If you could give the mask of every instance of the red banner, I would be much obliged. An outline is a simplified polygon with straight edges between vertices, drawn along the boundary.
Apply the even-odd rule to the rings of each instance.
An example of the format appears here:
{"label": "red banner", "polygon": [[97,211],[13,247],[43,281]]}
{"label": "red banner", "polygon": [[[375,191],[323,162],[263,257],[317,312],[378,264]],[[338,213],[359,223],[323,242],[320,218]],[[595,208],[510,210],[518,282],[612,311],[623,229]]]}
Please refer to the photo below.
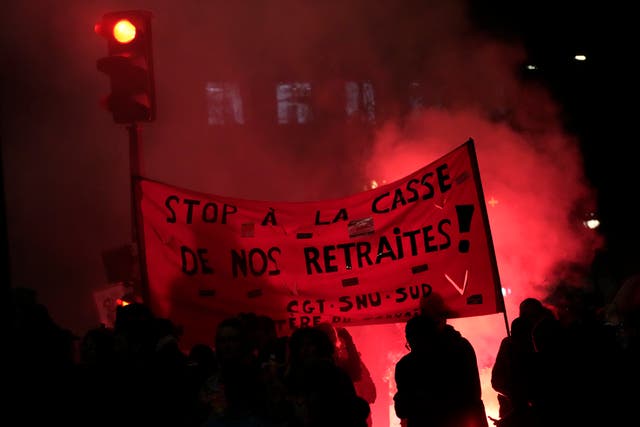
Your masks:
{"label": "red banner", "polygon": [[282,333],[297,327],[327,322],[347,326],[405,321],[419,309],[420,300],[433,294],[442,296],[455,317],[480,316],[504,311],[500,286],[473,142],[469,140],[433,163],[396,182],[340,199],[296,203],[245,200],[196,192],[145,179],[136,180],[136,193],[142,220],[149,303],[157,315],[170,318],[184,328],[186,340],[212,342],[216,322],[225,317],[247,312],[268,315],[276,321]]}

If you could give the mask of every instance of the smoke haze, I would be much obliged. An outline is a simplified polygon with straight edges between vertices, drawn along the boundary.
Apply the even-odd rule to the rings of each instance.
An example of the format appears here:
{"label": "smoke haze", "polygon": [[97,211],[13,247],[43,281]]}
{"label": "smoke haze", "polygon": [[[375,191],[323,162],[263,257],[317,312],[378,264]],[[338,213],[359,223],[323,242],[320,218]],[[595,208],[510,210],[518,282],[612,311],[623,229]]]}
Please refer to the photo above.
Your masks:
{"label": "smoke haze", "polygon": [[[106,54],[106,44],[92,29],[104,12],[144,8],[154,13],[154,48],[158,105],[158,121],[142,127],[144,176],[174,185],[215,194],[249,199],[302,201],[338,197],[360,191],[369,181],[391,182],[419,169],[472,137],[475,143],[488,211],[509,320],[516,316],[518,303],[527,296],[545,298],[549,287],[561,277],[564,265],[588,266],[602,241],[579,225],[575,215],[593,206],[597,195],[586,179],[578,139],[564,129],[562,108],[544,87],[518,74],[527,54],[519,42],[494,39],[474,26],[464,1],[234,1],[65,1],[9,2],[2,15],[3,84],[2,149],[12,285],[34,288],[56,321],[80,334],[99,323],[92,293],[107,286],[101,252],[131,241],[127,131],[98,106],[98,100],[108,92],[108,79],[96,70],[95,61]],[[325,113],[322,126],[277,127],[274,109],[263,100],[275,101],[275,83],[281,81],[313,81],[314,108]],[[340,113],[342,100],[336,98],[344,79],[373,81],[376,97],[376,122],[365,131],[348,127],[327,112]],[[216,128],[207,124],[206,83],[231,80],[241,86],[247,127]],[[403,355],[402,328],[386,324],[376,329],[353,328],[354,336],[374,374],[383,376],[394,361],[379,359]],[[453,321],[474,344],[485,379],[505,330],[503,317]],[[409,113],[399,82],[420,81],[426,97],[423,107]],[[376,345],[369,337],[376,333],[387,338],[389,352],[373,356]],[[376,408],[374,415],[382,419],[387,408]]]}

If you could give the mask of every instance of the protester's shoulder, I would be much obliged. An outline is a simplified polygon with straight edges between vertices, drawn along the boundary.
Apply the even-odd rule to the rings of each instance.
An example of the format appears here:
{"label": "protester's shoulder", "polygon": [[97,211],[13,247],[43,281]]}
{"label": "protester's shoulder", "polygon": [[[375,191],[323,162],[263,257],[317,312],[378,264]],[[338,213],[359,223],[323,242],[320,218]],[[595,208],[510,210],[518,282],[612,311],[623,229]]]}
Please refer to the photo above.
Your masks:
{"label": "protester's shoulder", "polygon": [[451,343],[458,346],[465,348],[473,348],[471,343],[461,332],[457,330],[451,325],[447,325],[444,330],[444,334],[447,340]]}
{"label": "protester's shoulder", "polygon": [[407,353],[400,358],[396,364],[396,369],[402,369],[402,368],[413,364],[416,358],[414,353]]}
{"label": "protester's shoulder", "polygon": [[442,333],[445,338],[452,341],[456,341],[465,340],[464,336],[461,333],[461,332],[456,329],[451,325],[447,324],[444,328]]}

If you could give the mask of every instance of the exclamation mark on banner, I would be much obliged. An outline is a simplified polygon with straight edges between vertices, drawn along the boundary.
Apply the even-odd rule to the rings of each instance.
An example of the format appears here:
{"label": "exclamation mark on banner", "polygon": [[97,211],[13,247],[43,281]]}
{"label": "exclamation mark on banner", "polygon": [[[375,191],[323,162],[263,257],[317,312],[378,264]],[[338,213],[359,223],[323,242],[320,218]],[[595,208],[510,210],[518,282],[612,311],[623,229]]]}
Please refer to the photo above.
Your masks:
{"label": "exclamation mark on banner", "polygon": [[[458,219],[459,229],[460,233],[466,233],[470,231],[471,223],[472,218],[474,210],[474,205],[456,205],[456,211]],[[470,243],[468,239],[463,239],[459,241],[458,248],[460,253],[466,253],[469,251]]]}

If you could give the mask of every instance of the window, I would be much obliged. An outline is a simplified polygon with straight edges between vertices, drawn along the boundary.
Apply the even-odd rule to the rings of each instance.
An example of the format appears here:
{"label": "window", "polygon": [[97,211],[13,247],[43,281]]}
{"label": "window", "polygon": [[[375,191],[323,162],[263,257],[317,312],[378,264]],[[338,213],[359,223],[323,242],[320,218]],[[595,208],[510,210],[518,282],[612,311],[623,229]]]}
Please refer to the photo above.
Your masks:
{"label": "window", "polygon": [[298,123],[299,124],[308,123],[313,119],[311,104],[311,83],[305,82],[282,82],[277,85],[276,93],[277,101],[278,124]]}
{"label": "window", "polygon": [[415,112],[422,110],[425,106],[425,103],[423,91],[423,84],[418,81],[412,81],[409,85],[409,103],[410,111]]}
{"label": "window", "polygon": [[345,83],[346,107],[347,118],[360,117],[363,121],[372,123],[375,122],[375,99],[373,86],[371,82],[367,81],[360,82],[350,81]]}
{"label": "window", "polygon": [[234,83],[222,82],[209,82],[206,86],[206,90],[208,117],[208,125],[237,124],[244,124],[243,104],[238,85]]}

